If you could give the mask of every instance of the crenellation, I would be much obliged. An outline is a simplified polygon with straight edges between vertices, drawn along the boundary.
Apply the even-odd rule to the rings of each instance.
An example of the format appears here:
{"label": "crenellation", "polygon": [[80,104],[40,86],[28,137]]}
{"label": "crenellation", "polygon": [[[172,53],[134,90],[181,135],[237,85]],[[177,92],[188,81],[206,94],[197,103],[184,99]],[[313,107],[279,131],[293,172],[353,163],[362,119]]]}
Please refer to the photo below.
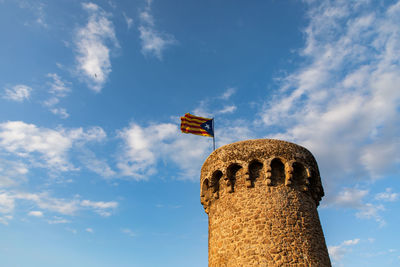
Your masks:
{"label": "crenellation", "polygon": [[331,266],[316,208],[323,195],[323,191],[316,161],[310,152],[304,148],[294,144],[277,140],[260,139],[238,142],[217,149],[208,157],[202,168],[200,198],[206,212],[209,216],[209,266]]}

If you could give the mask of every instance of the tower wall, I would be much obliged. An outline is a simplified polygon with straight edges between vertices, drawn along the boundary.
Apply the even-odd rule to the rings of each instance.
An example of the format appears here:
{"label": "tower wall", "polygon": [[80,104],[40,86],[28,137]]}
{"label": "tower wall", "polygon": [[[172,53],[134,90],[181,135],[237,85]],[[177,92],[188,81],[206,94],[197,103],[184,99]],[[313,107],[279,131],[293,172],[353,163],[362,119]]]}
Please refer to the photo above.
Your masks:
{"label": "tower wall", "polygon": [[239,142],[224,146],[214,151],[206,160],[201,170],[201,201],[209,217],[209,266],[217,267],[252,266],[331,266],[324,237],[317,211],[317,207],[323,194],[318,168],[315,159],[309,151],[300,146],[279,140],[260,139]]}

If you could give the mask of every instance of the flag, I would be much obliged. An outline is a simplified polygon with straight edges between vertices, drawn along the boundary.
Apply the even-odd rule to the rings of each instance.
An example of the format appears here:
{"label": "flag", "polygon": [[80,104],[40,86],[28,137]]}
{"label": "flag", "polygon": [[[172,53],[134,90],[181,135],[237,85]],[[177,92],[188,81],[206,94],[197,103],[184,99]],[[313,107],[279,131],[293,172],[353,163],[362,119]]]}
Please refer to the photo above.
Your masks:
{"label": "flag", "polygon": [[187,133],[204,136],[210,137],[214,137],[213,120],[214,119],[200,117],[192,115],[188,113],[186,113],[184,117],[181,117],[181,130],[183,133]]}

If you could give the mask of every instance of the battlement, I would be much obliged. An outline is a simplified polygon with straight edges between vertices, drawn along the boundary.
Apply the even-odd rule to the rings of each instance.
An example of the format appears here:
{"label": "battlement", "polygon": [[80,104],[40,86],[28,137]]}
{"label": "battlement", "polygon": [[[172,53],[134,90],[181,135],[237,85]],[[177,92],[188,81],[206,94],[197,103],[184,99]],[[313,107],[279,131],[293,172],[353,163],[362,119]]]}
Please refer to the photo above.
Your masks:
{"label": "battlement", "polygon": [[201,170],[201,202],[207,214],[213,202],[219,199],[221,192],[233,194],[239,186],[245,187],[249,190],[255,186],[260,185],[265,185],[268,187],[278,187],[285,186],[302,192],[310,196],[318,207],[320,201],[324,194],[317,164],[312,154],[305,148],[289,142],[271,139],[259,139],[238,142],[224,146],[214,151],[206,160]]}

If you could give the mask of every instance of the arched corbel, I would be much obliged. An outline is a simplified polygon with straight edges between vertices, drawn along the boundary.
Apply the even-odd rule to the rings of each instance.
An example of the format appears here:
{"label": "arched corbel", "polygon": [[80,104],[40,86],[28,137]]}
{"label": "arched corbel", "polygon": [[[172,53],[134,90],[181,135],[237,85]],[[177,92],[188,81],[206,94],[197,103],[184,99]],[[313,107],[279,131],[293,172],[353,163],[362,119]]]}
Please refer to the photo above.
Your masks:
{"label": "arched corbel", "polygon": [[203,182],[201,188],[200,201],[204,208],[206,213],[208,214],[210,205],[211,204],[210,195],[210,191],[209,180],[207,177]]}
{"label": "arched corbel", "polygon": [[242,165],[243,170],[244,168],[245,174],[244,172],[245,184],[247,188],[248,188],[252,187],[252,183],[250,175],[249,164],[248,162],[244,162]]}
{"label": "arched corbel", "polygon": [[305,168],[306,172],[306,177],[304,179],[303,191],[306,192],[310,191],[310,185],[311,187],[310,179],[312,179],[312,170],[311,172],[310,168],[307,167]]}
{"label": "arched corbel", "polygon": [[267,186],[271,186],[272,185],[272,181],[271,176],[272,178],[272,172],[271,163],[272,159],[268,159],[264,161],[263,171],[264,171],[265,178],[265,182]]}
{"label": "arched corbel", "polygon": [[292,161],[287,161],[285,164],[285,185],[287,186],[292,184],[293,172],[294,171],[293,166],[294,160],[290,160]]}

